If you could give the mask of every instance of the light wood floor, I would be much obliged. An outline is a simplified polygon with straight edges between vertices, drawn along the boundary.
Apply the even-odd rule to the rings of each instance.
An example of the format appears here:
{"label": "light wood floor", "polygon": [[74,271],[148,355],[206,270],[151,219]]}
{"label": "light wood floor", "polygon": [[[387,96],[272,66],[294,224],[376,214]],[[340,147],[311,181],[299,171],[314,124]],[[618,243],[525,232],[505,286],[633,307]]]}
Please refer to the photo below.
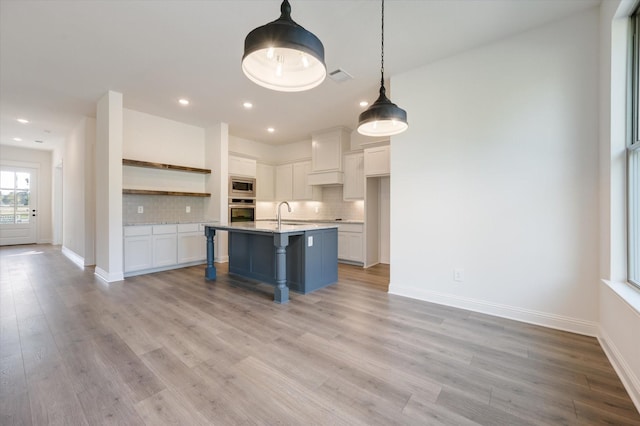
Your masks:
{"label": "light wood floor", "polygon": [[49,245],[0,248],[0,387],[0,425],[160,424],[367,425],[415,424],[420,425],[464,425],[593,424],[640,425],[640,416],[595,339],[386,294],[388,267],[367,269],[340,265],[338,284],[309,295],[292,294],[290,304],[278,305],[272,302],[273,289],[229,276],[221,264],[217,283],[205,282],[202,266],[132,278],[108,285],[96,280],[91,269],[82,271]]}

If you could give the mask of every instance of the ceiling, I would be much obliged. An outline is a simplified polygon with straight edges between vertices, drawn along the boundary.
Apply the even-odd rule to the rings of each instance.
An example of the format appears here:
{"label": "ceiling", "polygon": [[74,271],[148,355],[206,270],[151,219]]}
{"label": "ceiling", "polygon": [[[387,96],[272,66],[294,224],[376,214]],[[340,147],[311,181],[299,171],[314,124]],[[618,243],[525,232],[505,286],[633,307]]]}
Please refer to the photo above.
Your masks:
{"label": "ceiling", "polygon": [[[96,103],[109,89],[122,93],[127,108],[203,127],[220,122],[228,122],[231,135],[271,144],[282,144],[309,139],[311,132],[340,125],[355,129],[362,99],[372,103],[377,97],[380,74],[380,2],[371,0],[291,0],[292,18],[323,41],[328,72],[341,68],[354,77],[340,84],[328,78],[317,88],[301,93],[274,92],[255,85],[244,76],[240,67],[244,38],[250,30],[278,18],[281,0],[125,0],[36,1],[0,0],[0,144],[50,150],[61,143],[83,116],[95,116]],[[385,4],[385,77],[389,78],[422,65],[568,16],[598,5],[599,0],[389,0]],[[192,103],[185,107],[178,104],[178,98],[188,98]],[[251,101],[255,107],[245,111],[243,101]],[[21,116],[31,122],[23,125],[15,120]],[[272,135],[265,130],[270,126],[276,129]]]}

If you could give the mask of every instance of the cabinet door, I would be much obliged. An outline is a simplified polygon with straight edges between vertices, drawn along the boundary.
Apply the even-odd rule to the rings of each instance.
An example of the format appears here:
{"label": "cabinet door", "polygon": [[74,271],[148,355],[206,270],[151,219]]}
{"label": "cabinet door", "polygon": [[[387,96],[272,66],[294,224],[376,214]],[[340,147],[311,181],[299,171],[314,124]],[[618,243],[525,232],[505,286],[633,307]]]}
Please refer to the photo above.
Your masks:
{"label": "cabinet door", "polygon": [[343,196],[344,200],[364,199],[364,154],[352,154],[344,156],[344,173]]}
{"label": "cabinet door", "polygon": [[276,167],[276,176],[275,195],[276,201],[293,200],[293,168],[292,164],[284,164]]}
{"label": "cabinet door", "polygon": [[174,234],[169,234],[153,235],[153,267],[168,266],[177,264],[177,234],[173,233]]}
{"label": "cabinet door", "polygon": [[274,167],[270,165],[257,163],[257,173],[256,182],[257,192],[256,196],[258,201],[271,201],[275,200],[275,192],[274,171]]}
{"label": "cabinet door", "polygon": [[348,233],[342,232],[338,232],[338,259],[344,260],[348,260],[349,253],[349,249],[348,245],[349,245]]}
{"label": "cabinet door", "polygon": [[322,198],[322,188],[318,186],[309,185],[308,180],[308,176],[311,170],[311,161],[306,161],[293,164],[293,183],[292,181],[293,189],[293,200],[313,200],[320,201]]}
{"label": "cabinet door", "polygon": [[206,259],[206,238],[201,232],[192,232],[188,233],[178,233],[178,263],[184,263],[202,261]]}
{"label": "cabinet door", "polygon": [[337,128],[332,130],[320,133],[316,133],[312,135],[312,167],[311,171],[318,172],[342,171],[342,155],[348,148],[350,144],[350,133],[344,128]]}
{"label": "cabinet door", "polygon": [[366,176],[373,176],[390,175],[390,146],[387,146],[365,149],[364,154],[364,167]]}
{"label": "cabinet door", "polygon": [[128,272],[152,268],[152,257],[151,236],[140,236],[124,237],[124,272]]}
{"label": "cabinet door", "polygon": [[361,233],[349,233],[348,238],[349,238],[348,251],[349,249],[348,258],[349,260],[357,262],[363,262],[363,237]]}
{"label": "cabinet door", "polygon": [[229,175],[233,176],[237,176],[256,177],[256,160],[240,157],[233,156],[229,156]]}

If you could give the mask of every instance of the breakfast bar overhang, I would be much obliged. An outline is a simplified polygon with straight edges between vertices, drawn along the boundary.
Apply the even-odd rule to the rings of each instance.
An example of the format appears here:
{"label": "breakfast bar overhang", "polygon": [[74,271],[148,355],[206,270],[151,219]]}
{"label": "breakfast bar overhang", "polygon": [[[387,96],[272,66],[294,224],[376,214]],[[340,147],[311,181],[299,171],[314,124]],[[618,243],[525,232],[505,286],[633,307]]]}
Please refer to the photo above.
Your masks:
{"label": "breakfast bar overhang", "polygon": [[236,274],[270,284],[275,286],[274,299],[275,303],[287,303],[289,299],[289,289],[299,293],[306,294],[337,282],[337,226],[322,224],[283,224],[279,226],[273,222],[262,222],[258,221],[223,224],[214,224],[204,227],[207,240],[207,266],[205,272],[205,279],[216,280],[216,270],[214,264],[214,238],[217,231],[228,231],[229,273]]}

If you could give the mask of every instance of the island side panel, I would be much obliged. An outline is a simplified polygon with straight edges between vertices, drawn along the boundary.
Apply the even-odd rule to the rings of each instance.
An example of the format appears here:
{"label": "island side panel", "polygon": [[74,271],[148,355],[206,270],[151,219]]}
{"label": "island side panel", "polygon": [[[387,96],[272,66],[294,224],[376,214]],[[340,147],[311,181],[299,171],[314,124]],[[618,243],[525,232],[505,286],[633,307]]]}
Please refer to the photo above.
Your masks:
{"label": "island side panel", "polygon": [[238,232],[230,232],[228,241],[229,247],[229,272],[255,279],[274,285],[276,284],[276,262],[273,236]]}
{"label": "island side panel", "polygon": [[304,283],[304,289],[300,292],[308,293],[335,283],[338,278],[337,245],[337,228],[328,229],[305,232]]}

